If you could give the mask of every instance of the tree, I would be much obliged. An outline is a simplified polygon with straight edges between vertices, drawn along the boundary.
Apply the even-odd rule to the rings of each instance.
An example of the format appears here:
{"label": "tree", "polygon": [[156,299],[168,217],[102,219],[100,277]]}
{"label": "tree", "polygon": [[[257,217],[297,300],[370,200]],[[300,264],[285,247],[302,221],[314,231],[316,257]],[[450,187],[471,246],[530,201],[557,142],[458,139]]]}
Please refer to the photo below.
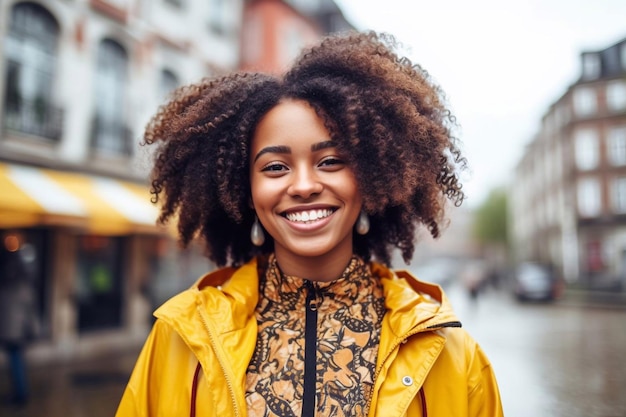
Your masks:
{"label": "tree", "polygon": [[496,188],[490,192],[484,203],[475,211],[475,218],[473,226],[473,234],[477,241],[484,246],[508,246],[507,202],[507,191],[503,188]]}

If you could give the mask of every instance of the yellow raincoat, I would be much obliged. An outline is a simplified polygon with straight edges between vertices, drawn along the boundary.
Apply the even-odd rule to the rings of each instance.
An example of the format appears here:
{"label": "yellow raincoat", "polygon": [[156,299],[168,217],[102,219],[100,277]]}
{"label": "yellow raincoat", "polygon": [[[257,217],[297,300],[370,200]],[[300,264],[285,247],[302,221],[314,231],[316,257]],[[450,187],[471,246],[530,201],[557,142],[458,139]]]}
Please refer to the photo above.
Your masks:
{"label": "yellow raincoat", "polygon": [[[116,416],[168,417],[193,415],[226,417],[247,415],[244,392],[246,371],[256,343],[257,327],[254,312],[258,298],[258,277],[256,259],[238,269],[226,268],[207,274],[190,289],[174,297],[155,312],[157,320],[139,357],[121,401]],[[369,411],[369,417],[421,416],[440,417],[498,417],[503,415],[497,386],[490,363],[476,342],[461,328],[440,287],[420,282],[405,271],[393,272],[379,264],[371,263],[372,273],[381,279],[385,294],[386,315],[383,319],[373,394]]]}

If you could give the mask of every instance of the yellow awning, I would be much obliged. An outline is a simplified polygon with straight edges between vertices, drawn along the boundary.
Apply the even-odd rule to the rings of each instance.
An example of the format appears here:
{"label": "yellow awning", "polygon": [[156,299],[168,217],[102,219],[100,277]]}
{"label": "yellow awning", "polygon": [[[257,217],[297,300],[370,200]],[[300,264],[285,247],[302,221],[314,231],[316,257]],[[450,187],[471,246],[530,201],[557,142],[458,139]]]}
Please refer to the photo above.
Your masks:
{"label": "yellow awning", "polygon": [[148,188],[139,184],[103,177],[38,168],[22,165],[0,163],[0,228],[28,227],[38,225],[65,226],[80,228],[95,234],[118,235],[136,233],[165,233],[166,229],[156,225],[158,210],[151,202]]}

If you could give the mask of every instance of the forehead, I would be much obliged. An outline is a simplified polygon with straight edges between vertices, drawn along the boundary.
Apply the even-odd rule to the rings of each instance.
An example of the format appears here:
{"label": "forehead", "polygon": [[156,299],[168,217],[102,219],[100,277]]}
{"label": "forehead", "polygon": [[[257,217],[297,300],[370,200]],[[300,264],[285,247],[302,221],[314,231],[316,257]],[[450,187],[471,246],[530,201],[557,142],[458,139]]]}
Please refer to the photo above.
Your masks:
{"label": "forehead", "polygon": [[323,121],[317,114],[311,105],[305,101],[299,100],[284,100],[279,103],[264,115],[259,122],[255,130],[252,140],[252,150],[258,150],[263,147],[273,145],[280,145],[295,146],[299,144],[307,146],[315,142],[326,141],[330,139],[329,133],[325,126]]}

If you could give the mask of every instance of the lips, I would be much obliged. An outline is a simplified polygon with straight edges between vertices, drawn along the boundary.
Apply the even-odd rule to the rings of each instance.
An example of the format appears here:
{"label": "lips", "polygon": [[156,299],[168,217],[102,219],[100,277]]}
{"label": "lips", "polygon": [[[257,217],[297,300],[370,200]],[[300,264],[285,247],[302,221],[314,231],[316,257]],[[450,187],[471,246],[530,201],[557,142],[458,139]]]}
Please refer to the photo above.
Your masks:
{"label": "lips", "polygon": [[305,223],[323,219],[332,215],[335,209],[325,208],[327,209],[321,209],[303,210],[286,212],[282,215],[292,222],[298,222]]}

